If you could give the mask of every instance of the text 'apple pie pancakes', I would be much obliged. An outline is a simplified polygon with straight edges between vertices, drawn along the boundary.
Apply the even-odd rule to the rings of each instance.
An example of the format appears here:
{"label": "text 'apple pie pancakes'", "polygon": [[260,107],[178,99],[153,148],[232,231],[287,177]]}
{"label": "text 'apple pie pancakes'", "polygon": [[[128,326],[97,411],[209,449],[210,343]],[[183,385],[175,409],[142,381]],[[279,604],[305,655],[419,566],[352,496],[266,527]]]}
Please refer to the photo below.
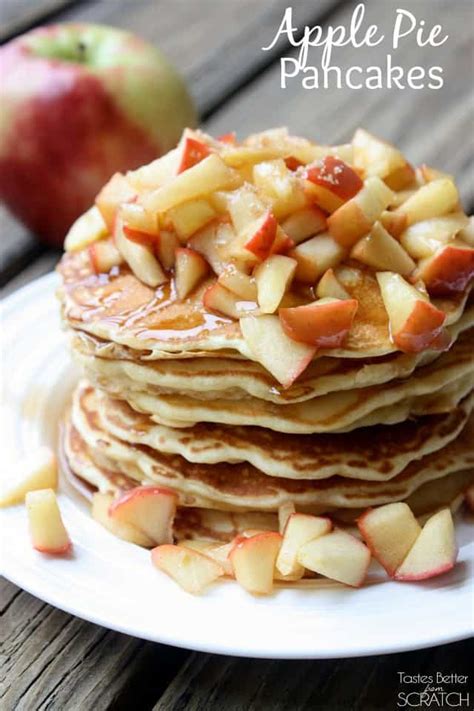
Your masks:
{"label": "text 'apple pie pancakes'", "polygon": [[[250,136],[240,144],[232,133],[215,140],[202,132],[186,130],[177,148],[149,165],[123,175],[116,174],[97,196],[96,204],[71,227],[59,269],[63,281],[58,293],[71,350],[85,377],[76,387],[62,432],[63,463],[72,481],[91,497],[93,516],[118,536],[146,547],[183,540],[229,543],[239,534],[252,538],[263,532],[279,532],[292,512],[329,516],[341,524],[352,523],[369,507],[405,501],[421,519],[441,509],[458,507],[474,478],[473,430],[474,382],[474,305],[469,293],[474,274],[474,222],[463,213],[453,177],[423,165],[415,169],[397,149],[358,128],[350,144],[323,146],[277,129]],[[157,527],[153,495],[161,486],[174,497],[167,529]],[[144,500],[139,518],[115,516],[125,492],[138,491]]]}

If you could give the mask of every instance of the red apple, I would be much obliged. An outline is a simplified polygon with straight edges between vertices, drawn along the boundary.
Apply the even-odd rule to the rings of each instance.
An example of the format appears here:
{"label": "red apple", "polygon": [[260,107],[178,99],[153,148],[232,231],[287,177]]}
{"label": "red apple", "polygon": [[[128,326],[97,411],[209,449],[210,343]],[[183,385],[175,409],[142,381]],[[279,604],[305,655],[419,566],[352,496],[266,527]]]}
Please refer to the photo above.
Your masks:
{"label": "red apple", "polygon": [[306,305],[279,309],[279,317],[285,333],[294,340],[320,348],[329,348],[338,347],[342,345],[351,327],[358,305],[357,300],[351,299],[340,300],[328,298],[316,301]]}
{"label": "red apple", "polygon": [[0,138],[0,196],[10,209],[44,240],[55,245],[61,245],[68,229],[75,219],[89,207],[98,191],[114,172],[135,168],[169,150],[176,144],[185,126],[194,124],[196,120],[194,109],[183,82],[157,49],[129,33],[108,27],[75,23],[39,28],[13,40],[0,49],[0,102],[2,106],[2,130]]}
{"label": "red apple", "polygon": [[333,155],[329,155],[307,168],[306,175],[307,180],[316,187],[311,189],[314,191],[314,199],[322,208],[332,212],[342,205],[345,201],[349,200],[355,196],[363,186],[363,182],[357,173],[348,165],[343,161]]}

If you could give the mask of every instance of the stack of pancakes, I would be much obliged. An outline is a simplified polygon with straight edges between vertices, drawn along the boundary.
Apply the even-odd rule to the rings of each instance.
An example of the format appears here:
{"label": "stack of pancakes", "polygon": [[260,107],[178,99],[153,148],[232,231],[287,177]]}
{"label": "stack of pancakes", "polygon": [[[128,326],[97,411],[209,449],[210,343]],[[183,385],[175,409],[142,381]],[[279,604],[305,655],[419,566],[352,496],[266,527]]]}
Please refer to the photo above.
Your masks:
{"label": "stack of pancakes", "polygon": [[65,254],[58,269],[64,281],[59,293],[63,320],[69,333],[72,353],[85,375],[75,390],[63,430],[63,455],[74,481],[85,483],[93,490],[115,493],[144,483],[166,486],[179,494],[179,506],[175,524],[175,537],[228,540],[242,529],[278,529],[278,510],[290,501],[298,511],[329,514],[342,522],[352,522],[367,506],[406,500],[420,518],[443,506],[457,506],[474,475],[473,420],[474,391],[474,307],[466,291],[435,302],[448,315],[445,324],[452,340],[450,349],[403,353],[392,344],[387,317],[374,280],[371,288],[354,286],[351,296],[358,299],[359,309],[348,338],[342,347],[318,351],[312,362],[293,384],[285,388],[251,355],[236,320],[204,308],[202,296],[215,277],[209,277],[184,300],[178,300],[172,281],[155,288],[145,285],[125,263],[106,274],[95,272],[86,249]]}

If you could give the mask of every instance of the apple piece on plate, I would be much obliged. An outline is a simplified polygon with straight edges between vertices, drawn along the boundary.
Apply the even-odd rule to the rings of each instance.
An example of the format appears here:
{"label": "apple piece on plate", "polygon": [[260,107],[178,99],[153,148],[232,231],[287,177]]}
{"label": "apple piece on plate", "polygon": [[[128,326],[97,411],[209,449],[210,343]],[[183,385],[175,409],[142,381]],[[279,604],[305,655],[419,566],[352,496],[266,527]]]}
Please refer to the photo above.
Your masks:
{"label": "apple piece on plate", "polygon": [[348,299],[342,300],[326,298],[301,306],[279,309],[279,317],[284,331],[293,340],[311,345],[317,348],[332,348],[341,346],[349,332],[358,307],[358,302],[354,299]]}
{"label": "apple piece on plate", "polygon": [[116,267],[123,263],[124,259],[112,240],[109,240],[96,242],[88,247],[89,257],[93,269],[96,274],[107,273],[114,267]]}
{"label": "apple piece on plate", "polygon": [[391,202],[394,194],[379,177],[370,177],[365,181],[362,189],[351,199],[346,202],[329,217],[327,223],[329,232],[342,247],[351,248],[356,242],[370,231],[373,225],[381,216]]}
{"label": "apple piece on plate", "polygon": [[414,262],[397,240],[394,239],[385,229],[380,222],[376,222],[369,233],[355,244],[352,249],[350,254],[351,258],[355,259],[379,271],[386,270],[390,270],[401,274],[407,276],[412,273],[416,266]]}
{"label": "apple piece on plate", "polygon": [[253,358],[262,365],[285,387],[289,387],[306,368],[313,358],[316,352],[316,348],[305,344],[296,342],[285,333],[278,316],[274,315],[264,315],[260,316],[248,316],[240,319],[240,326],[243,336]]}
{"label": "apple piece on plate", "polygon": [[204,258],[197,252],[188,248],[177,248],[176,253],[175,280],[178,297],[181,299],[185,299],[208,273],[208,265]]}
{"label": "apple piece on plate", "polygon": [[332,528],[332,522],[328,518],[309,515],[301,513],[294,513],[289,516],[283,534],[283,539],[276,563],[276,567],[283,576],[294,575],[301,571],[302,566],[297,559],[298,550],[307,542],[329,533]]}
{"label": "apple piece on plate", "polygon": [[226,576],[233,577],[234,573],[233,567],[229,557],[229,555],[233,547],[233,542],[232,542],[221,545],[212,545],[206,552],[206,554],[222,566],[223,569]]}
{"label": "apple piece on plate", "polygon": [[26,456],[24,460],[19,463],[18,471],[18,475],[10,486],[3,489],[0,495],[0,507],[4,507],[14,505],[23,502],[28,492],[40,489],[56,489],[57,485],[57,463],[55,455],[49,447],[41,446]]}
{"label": "apple piece on plate", "polygon": [[220,284],[218,281],[207,288],[203,295],[203,303],[205,308],[209,311],[215,311],[231,318],[237,319],[251,312],[257,311],[258,307],[257,303],[250,301],[243,301],[238,297]]}
{"label": "apple piece on plate", "polygon": [[286,218],[282,223],[282,228],[286,235],[292,239],[296,245],[315,235],[325,230],[326,226],[326,214],[318,206],[314,205],[303,208],[296,211]]}
{"label": "apple piece on plate", "polygon": [[124,233],[122,220],[117,219],[115,223],[114,235],[115,245],[137,278],[145,284],[153,288],[165,283],[168,279],[161,266],[155,257],[150,247],[131,240]]}
{"label": "apple piece on plate", "polygon": [[421,533],[421,528],[407,503],[400,502],[369,509],[358,519],[358,527],[373,556],[385,569],[388,574],[393,577],[397,569],[401,564]]}
{"label": "apple piece on plate", "polygon": [[285,528],[290,515],[296,513],[294,502],[288,501],[280,505],[278,511],[279,533],[283,534]]}
{"label": "apple piece on plate", "polygon": [[324,233],[316,236],[300,244],[290,251],[288,256],[296,260],[297,266],[295,274],[295,279],[304,283],[310,284],[314,284],[319,277],[328,269],[338,265],[345,255],[345,250],[331,235]]}
{"label": "apple piece on plate", "polygon": [[402,231],[414,223],[445,215],[455,210],[459,203],[459,196],[456,186],[451,178],[439,178],[422,186],[396,210],[384,213],[382,220],[387,230],[396,237],[400,235]]}
{"label": "apple piece on plate", "polygon": [[332,155],[328,155],[307,167],[305,174],[306,179],[310,184],[308,191],[309,196],[322,208],[328,212],[332,212],[339,208],[342,204],[355,196],[364,186],[359,174],[343,161]]}
{"label": "apple piece on plate", "polygon": [[432,257],[419,261],[417,275],[425,284],[430,294],[442,296],[464,291],[474,277],[474,248],[457,240],[439,249]]}
{"label": "apple piece on plate", "polygon": [[400,350],[410,353],[416,353],[427,349],[436,342],[443,330],[446,314],[431,303],[426,295],[407,282],[398,274],[391,272],[378,272],[377,278],[385,308],[389,318],[390,331],[393,342]]}
{"label": "apple piece on plate", "polygon": [[427,520],[413,546],[402,563],[397,570],[394,576],[397,581],[415,581],[422,580],[440,575],[452,569],[457,557],[457,548],[453,521],[450,509],[446,508],[436,513]]}
{"label": "apple piece on plate", "polygon": [[365,580],[370,562],[371,556],[370,550],[363,543],[353,536],[341,530],[337,529],[305,544],[298,550],[297,561],[306,568],[314,572],[347,585],[359,588]]}
{"label": "apple piece on plate", "polygon": [[[432,256],[440,247],[449,243],[468,225],[469,219],[464,213],[459,212],[443,216],[421,221],[414,224],[407,228],[400,236],[400,243],[409,254],[415,259],[420,259]],[[462,233],[458,236],[462,237]]]}
{"label": "apple piece on plate", "polygon": [[128,523],[119,520],[115,517],[110,516],[109,510],[114,500],[114,496],[109,493],[103,493],[97,492],[93,494],[91,514],[93,518],[116,537],[126,541],[146,548],[150,548],[156,545],[154,541],[138,528]]}
{"label": "apple piece on plate", "polygon": [[316,294],[320,299],[325,298],[330,298],[342,300],[351,298],[350,295],[338,279],[332,267],[325,272],[318,283],[316,290]]}
{"label": "apple piece on plate", "polygon": [[116,521],[134,526],[140,530],[156,544],[168,543],[172,541],[172,529],[177,503],[177,496],[172,490],[160,487],[150,486],[139,486],[125,492],[111,504],[109,511],[110,517]]}
{"label": "apple piece on plate", "polygon": [[274,313],[277,309],[292,280],[297,264],[295,260],[285,256],[279,255],[272,255],[263,261],[257,268],[254,274],[257,286],[258,298],[258,303],[262,312],[267,314]]}
{"label": "apple piece on plate", "polygon": [[26,492],[25,501],[28,517],[30,533],[33,547],[40,552],[52,554],[61,554],[69,552],[72,546],[69,536],[63,523],[55,492],[50,488]]}
{"label": "apple piece on plate", "polygon": [[178,148],[179,154],[177,172],[179,174],[197,164],[210,154],[210,148],[204,143],[189,136],[184,136]]}
{"label": "apple piece on plate", "polygon": [[257,285],[254,277],[252,277],[242,271],[234,264],[229,264],[219,276],[218,281],[221,285],[242,299],[248,301],[257,301]]}
{"label": "apple piece on plate", "polygon": [[99,192],[95,200],[96,205],[107,227],[108,231],[112,234],[114,230],[115,219],[121,203],[130,202],[136,200],[137,194],[135,190],[124,175],[120,173],[115,173]]}
{"label": "apple piece on plate", "polygon": [[103,238],[108,235],[108,229],[101,214],[96,205],[94,205],[76,220],[70,228],[67,234],[64,244],[65,251],[69,252],[78,251]]}
{"label": "apple piece on plate", "polygon": [[207,195],[218,190],[229,190],[238,186],[240,182],[239,175],[233,169],[229,168],[217,154],[213,153],[195,165],[176,176],[173,181],[156,190],[143,194],[142,203],[147,211],[162,213],[184,202]]}
{"label": "apple piece on plate", "polygon": [[182,589],[192,594],[201,594],[205,588],[225,573],[223,567],[210,557],[188,547],[165,544],[154,548],[151,552],[152,561],[153,565],[173,579]]}
{"label": "apple piece on plate", "polygon": [[182,242],[186,242],[189,237],[210,222],[216,217],[216,212],[209,202],[204,199],[196,199],[182,204],[170,210],[167,215],[172,224],[174,229]]}
{"label": "apple piece on plate", "polygon": [[378,176],[379,178],[383,179],[392,174],[397,170],[405,167],[406,163],[406,159],[400,151],[392,145],[376,137],[364,129],[358,128],[352,138],[354,167],[363,171],[366,177]]}
{"label": "apple piece on plate", "polygon": [[192,550],[195,550],[206,555],[208,551],[212,548],[214,544],[209,540],[195,539],[185,539],[180,541],[176,544],[180,547],[188,548]]}
{"label": "apple piece on plate", "polygon": [[275,564],[281,544],[282,536],[276,532],[263,532],[251,537],[239,536],[235,539],[229,556],[237,582],[249,592],[255,594],[270,594],[273,589],[273,581]]}

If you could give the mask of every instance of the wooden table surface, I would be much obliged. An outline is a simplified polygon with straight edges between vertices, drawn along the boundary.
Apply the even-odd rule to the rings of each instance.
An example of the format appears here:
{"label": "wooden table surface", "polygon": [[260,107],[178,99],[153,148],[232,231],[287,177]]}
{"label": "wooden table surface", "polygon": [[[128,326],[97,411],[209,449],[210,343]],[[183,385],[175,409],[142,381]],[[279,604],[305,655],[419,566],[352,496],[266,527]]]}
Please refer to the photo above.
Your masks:
{"label": "wooden table surface", "polygon": [[[32,27],[49,22],[75,20],[99,22],[132,30],[160,46],[185,76],[198,105],[204,127],[214,135],[236,129],[239,135],[271,126],[288,125],[292,131],[330,144],[346,140],[359,124],[398,144],[412,161],[433,164],[456,175],[466,211],[472,211],[474,204],[472,141],[474,91],[472,82],[474,6],[471,0],[370,0],[366,3],[367,19],[389,33],[399,4],[430,24],[441,23],[449,38],[445,48],[415,47],[412,41],[393,57],[403,67],[443,65],[445,83],[441,90],[386,89],[353,91],[346,89],[303,90],[299,81],[292,81],[285,90],[280,89],[280,58],[295,51],[282,40],[268,53],[260,49],[271,42],[289,1],[285,0],[105,0],[82,2],[71,0],[0,0],[0,40],[4,42]],[[473,649],[470,641],[410,653],[358,659],[296,662],[240,659],[197,653],[134,639],[87,623],[55,609],[5,581],[0,582],[1,640],[0,702],[4,711],[47,709],[158,709],[162,710],[319,709],[397,709],[398,673],[428,674],[437,672],[467,674]],[[0,208],[0,285],[4,296],[52,269],[60,254],[42,247],[26,229]],[[293,0],[294,16],[300,35],[305,24],[347,24],[356,3],[337,0]],[[384,62],[385,48],[338,49],[336,63],[342,68],[357,64],[364,67]]]}

